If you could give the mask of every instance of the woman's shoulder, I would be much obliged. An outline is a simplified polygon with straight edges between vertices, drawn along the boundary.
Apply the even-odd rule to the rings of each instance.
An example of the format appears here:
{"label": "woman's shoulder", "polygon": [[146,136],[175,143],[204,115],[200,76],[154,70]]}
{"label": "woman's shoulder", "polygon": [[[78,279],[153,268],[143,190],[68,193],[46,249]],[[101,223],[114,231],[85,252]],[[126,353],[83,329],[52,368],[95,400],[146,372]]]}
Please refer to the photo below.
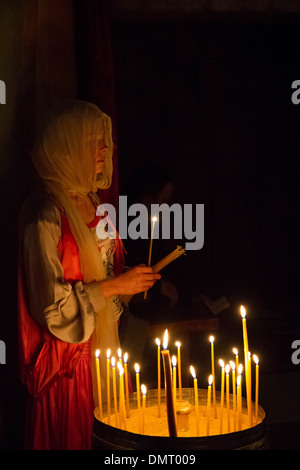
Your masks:
{"label": "woman's shoulder", "polygon": [[24,202],[20,213],[19,222],[21,226],[33,223],[33,224],[37,224],[41,222],[48,222],[52,224],[59,225],[61,224],[60,208],[57,202],[48,194],[44,192],[35,192],[30,194]]}

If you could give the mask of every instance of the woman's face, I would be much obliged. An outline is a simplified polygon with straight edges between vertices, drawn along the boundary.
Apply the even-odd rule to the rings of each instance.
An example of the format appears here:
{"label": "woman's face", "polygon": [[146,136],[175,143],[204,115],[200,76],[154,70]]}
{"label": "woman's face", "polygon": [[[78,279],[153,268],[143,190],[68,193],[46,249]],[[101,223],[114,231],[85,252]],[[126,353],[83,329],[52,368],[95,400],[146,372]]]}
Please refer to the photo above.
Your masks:
{"label": "woman's face", "polygon": [[108,148],[105,143],[102,135],[100,134],[98,138],[97,148],[96,157],[96,170],[97,174],[102,172],[104,166]]}

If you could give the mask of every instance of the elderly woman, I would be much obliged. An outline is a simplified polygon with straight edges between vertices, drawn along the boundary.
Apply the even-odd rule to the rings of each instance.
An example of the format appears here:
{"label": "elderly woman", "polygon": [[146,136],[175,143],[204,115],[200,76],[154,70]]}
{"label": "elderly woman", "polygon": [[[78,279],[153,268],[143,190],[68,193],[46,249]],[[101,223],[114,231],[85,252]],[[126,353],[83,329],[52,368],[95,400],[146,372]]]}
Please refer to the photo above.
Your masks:
{"label": "elderly woman", "polygon": [[91,103],[75,100],[61,103],[50,112],[42,126],[32,155],[33,163],[39,178],[41,189],[27,200],[20,214],[19,250],[19,328],[21,375],[29,394],[26,425],[25,447],[29,449],[89,449],[91,445],[92,426],[96,395],[93,391],[93,354],[98,347],[104,353],[108,347],[114,352],[118,346],[118,321],[122,311],[121,295],[131,295],[148,290],[161,275],[153,273],[151,268],[139,265],[123,273],[123,256],[122,243],[119,238],[99,240],[96,234],[96,227],[100,217],[96,215],[96,208],[100,203],[99,190],[110,187],[112,176],[112,159],[113,145],[110,118]]}

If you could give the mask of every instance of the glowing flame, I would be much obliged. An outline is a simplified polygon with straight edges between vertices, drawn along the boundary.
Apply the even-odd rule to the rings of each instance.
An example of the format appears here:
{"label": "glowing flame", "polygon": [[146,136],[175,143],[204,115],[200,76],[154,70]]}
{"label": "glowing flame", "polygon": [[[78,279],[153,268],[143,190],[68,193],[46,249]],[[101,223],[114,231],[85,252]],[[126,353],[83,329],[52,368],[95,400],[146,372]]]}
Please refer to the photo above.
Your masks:
{"label": "glowing flame", "polygon": [[124,371],[124,370],[120,362],[119,363],[118,361],[117,366],[119,370],[120,377],[123,375]]}
{"label": "glowing flame", "polygon": [[155,341],[158,347],[159,345],[160,347],[160,343],[161,344],[159,339],[157,337]]}
{"label": "glowing flame", "polygon": [[134,368],[135,368],[135,372],[138,374],[140,369],[139,366],[139,364],[135,363]]}
{"label": "glowing flame", "polygon": [[227,375],[228,375],[230,371],[230,367],[228,363],[225,367],[225,371]]}
{"label": "glowing flame", "polygon": [[196,379],[196,375],[195,370],[193,366],[190,366],[190,371],[193,378]]}
{"label": "glowing flame", "polygon": [[109,348],[107,351],[107,359],[111,358],[110,357],[111,351]]}
{"label": "glowing flame", "polygon": [[238,375],[237,380],[237,387],[240,387],[241,383],[241,375]]}
{"label": "glowing flame", "polygon": [[214,341],[214,336],[210,336],[209,339],[210,343],[213,343]]}
{"label": "glowing flame", "polygon": [[210,375],[208,381],[209,386],[211,386],[213,381],[213,375]]}
{"label": "glowing flame", "polygon": [[238,355],[238,351],[237,348],[233,348],[233,350],[232,350],[235,355],[237,356]]}
{"label": "glowing flame", "polygon": [[166,350],[168,345],[168,330],[166,329],[164,334],[163,345],[163,349]]}
{"label": "glowing flame", "polygon": [[243,371],[243,365],[241,364],[239,364],[238,369],[238,374],[241,375]]}
{"label": "glowing flame", "polygon": [[221,359],[220,358],[219,363],[222,368],[224,368],[225,365],[223,360]]}
{"label": "glowing flame", "polygon": [[155,216],[153,217],[152,218],[152,222],[154,222],[154,224],[157,220],[157,217]]}
{"label": "glowing flame", "polygon": [[114,355],[111,359],[111,364],[114,369],[115,366],[115,359]]}
{"label": "glowing flame", "polygon": [[100,351],[98,348],[95,353],[95,357],[98,358],[100,355]]}
{"label": "glowing flame", "polygon": [[178,341],[174,344],[178,347],[176,348],[180,348],[181,347],[181,343]]}
{"label": "glowing flame", "polygon": [[258,356],[257,358],[257,356],[258,355],[253,354],[253,359],[255,362],[257,366],[259,362]]}
{"label": "glowing flame", "polygon": [[235,363],[232,361],[230,361],[230,365],[233,371],[235,370]]}
{"label": "glowing flame", "polygon": [[145,385],[143,383],[141,386],[141,390],[143,395],[146,395],[147,390]]}
{"label": "glowing flame", "polygon": [[240,310],[240,311],[242,318],[245,318],[246,314],[246,311],[243,305],[241,305]]}
{"label": "glowing flame", "polygon": [[118,348],[118,356],[120,360],[122,356],[122,353],[121,348]]}
{"label": "glowing flame", "polygon": [[177,360],[175,355],[173,355],[172,358],[172,363],[173,367],[176,367]]}
{"label": "glowing flame", "polygon": [[124,364],[126,364],[128,360],[128,354],[129,353],[125,352],[124,356],[123,360],[124,358]]}

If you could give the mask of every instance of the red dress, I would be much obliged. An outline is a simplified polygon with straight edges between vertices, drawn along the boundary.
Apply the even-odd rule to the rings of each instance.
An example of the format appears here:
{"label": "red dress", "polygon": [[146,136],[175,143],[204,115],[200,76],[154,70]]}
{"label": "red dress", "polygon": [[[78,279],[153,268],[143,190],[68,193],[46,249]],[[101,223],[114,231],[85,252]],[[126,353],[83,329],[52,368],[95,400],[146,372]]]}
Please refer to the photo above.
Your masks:
{"label": "red dress", "polygon": [[[21,379],[29,392],[26,421],[25,442],[25,449],[44,450],[87,450],[91,448],[91,440],[94,408],[92,394],[92,383],[90,365],[90,340],[84,343],[69,343],[62,341],[40,326],[28,313],[24,287],[22,267],[19,262],[18,280],[19,284],[18,294],[19,316],[19,343]],[[78,253],[78,248],[69,226],[67,217],[61,214],[61,234],[58,249],[65,280],[71,283],[82,279]],[[116,271],[122,271],[122,249],[118,243]]]}

